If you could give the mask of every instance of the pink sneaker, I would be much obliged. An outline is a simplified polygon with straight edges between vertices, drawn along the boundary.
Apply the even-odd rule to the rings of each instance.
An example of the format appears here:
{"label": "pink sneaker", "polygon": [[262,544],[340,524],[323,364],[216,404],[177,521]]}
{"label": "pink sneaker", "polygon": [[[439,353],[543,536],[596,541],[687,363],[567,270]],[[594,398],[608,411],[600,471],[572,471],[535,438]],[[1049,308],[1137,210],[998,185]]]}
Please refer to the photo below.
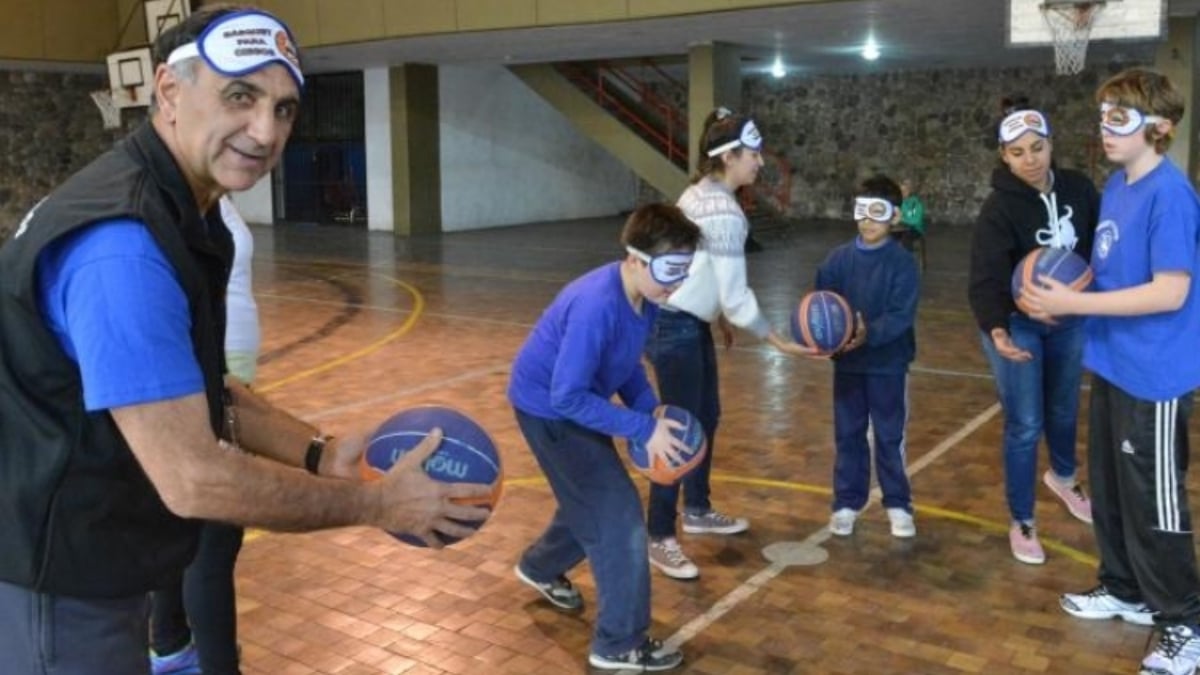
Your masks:
{"label": "pink sneaker", "polygon": [[1039,565],[1045,563],[1045,556],[1044,551],[1039,541],[1034,527],[1023,523],[1014,523],[1010,531],[1010,546],[1014,557],[1021,562],[1033,565]]}
{"label": "pink sneaker", "polygon": [[1077,482],[1069,486],[1065,484],[1055,476],[1051,470],[1047,470],[1043,476],[1043,482],[1064,504],[1072,515],[1079,520],[1089,524],[1093,523],[1090,500],[1084,493],[1081,487]]}

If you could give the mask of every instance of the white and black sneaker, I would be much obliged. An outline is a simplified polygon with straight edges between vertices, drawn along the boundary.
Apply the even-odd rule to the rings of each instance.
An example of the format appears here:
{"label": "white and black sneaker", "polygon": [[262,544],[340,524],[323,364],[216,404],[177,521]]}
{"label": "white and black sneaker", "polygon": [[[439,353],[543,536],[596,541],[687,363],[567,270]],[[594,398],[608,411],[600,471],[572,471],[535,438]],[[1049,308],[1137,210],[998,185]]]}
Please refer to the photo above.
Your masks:
{"label": "white and black sneaker", "polygon": [[645,641],[640,646],[623,653],[612,655],[604,655],[593,653],[589,654],[588,662],[592,667],[605,670],[630,670],[646,672],[663,671],[675,668],[682,664],[683,658],[682,654],[677,648],[664,646],[661,641],[647,637]]}
{"label": "white and black sneaker", "polygon": [[1144,602],[1130,602],[1122,600],[1111,594],[1104,586],[1100,585],[1086,592],[1077,594],[1067,593],[1060,596],[1060,606],[1068,613],[1076,617],[1086,619],[1101,620],[1118,618],[1130,623],[1146,626],[1154,625],[1154,612]]}
{"label": "white and black sneaker", "polygon": [[583,601],[582,596],[566,577],[561,575],[553,581],[548,583],[537,582],[526,574],[518,563],[513,569],[518,579],[536,590],[548,601],[558,609],[569,612],[576,612],[582,609]]}
{"label": "white and black sneaker", "polygon": [[1200,664],[1200,637],[1197,633],[1197,627],[1183,624],[1169,624],[1162,628],[1158,641],[1154,648],[1142,661],[1139,675],[1192,675]]}

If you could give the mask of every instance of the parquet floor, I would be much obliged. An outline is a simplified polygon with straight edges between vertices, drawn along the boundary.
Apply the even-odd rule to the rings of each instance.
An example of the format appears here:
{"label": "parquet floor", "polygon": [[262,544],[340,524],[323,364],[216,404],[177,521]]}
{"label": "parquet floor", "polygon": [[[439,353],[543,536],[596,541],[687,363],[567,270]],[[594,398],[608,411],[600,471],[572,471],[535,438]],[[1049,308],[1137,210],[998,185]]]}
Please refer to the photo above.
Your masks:
{"label": "parquet floor", "polygon": [[[508,482],[500,508],[479,535],[439,552],[409,548],[378,531],[360,528],[301,535],[259,533],[245,545],[238,568],[241,643],[246,674],[587,673],[586,653],[595,607],[594,585],[585,565],[572,575],[589,605],[581,618],[555,613],[510,573],[514,560],[545,524],[554,506],[504,398],[509,363],[533,322],[565,281],[618,255],[619,219],[600,219],[408,239],[341,228],[256,228],[255,287],[265,332],[259,386],[278,402],[331,431],[382,419],[398,409],[421,403],[453,404],[486,425],[501,448]],[[1094,579],[1094,536],[1039,486],[1037,516],[1050,559],[1041,568],[1019,564],[1009,555],[999,447],[1001,418],[965,299],[967,228],[934,228],[918,321],[918,358],[910,379],[912,407],[908,441],[919,532],[914,541],[895,541],[877,504],[864,514],[852,538],[827,540],[832,440],[829,364],[782,357],[744,333],[734,350],[720,354],[724,413],[716,444],[714,494],[717,507],[752,519],[749,533],[727,538],[682,535],[685,549],[703,570],[696,583],[652,576],[655,634],[682,640],[686,661],[680,672],[704,675],[787,673],[1134,673],[1148,630],[1116,622],[1081,622],[1060,612],[1057,594],[1090,587]],[[849,224],[808,223],[762,235],[766,250],[749,257],[752,283],[775,325],[780,327],[828,248],[852,236]],[[818,565],[772,564],[762,550],[778,542],[805,542],[829,553]]]}

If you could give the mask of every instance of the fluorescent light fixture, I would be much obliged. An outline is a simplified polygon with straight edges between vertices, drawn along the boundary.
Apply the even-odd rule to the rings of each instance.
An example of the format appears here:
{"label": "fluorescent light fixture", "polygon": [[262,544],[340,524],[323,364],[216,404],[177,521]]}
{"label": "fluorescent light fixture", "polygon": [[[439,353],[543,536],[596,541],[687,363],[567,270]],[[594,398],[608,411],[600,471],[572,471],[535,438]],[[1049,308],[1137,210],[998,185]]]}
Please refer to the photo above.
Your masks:
{"label": "fluorescent light fixture", "polygon": [[770,70],[771,75],[777,79],[785,77],[787,73],[786,69],[781,59],[781,57],[777,56]]}

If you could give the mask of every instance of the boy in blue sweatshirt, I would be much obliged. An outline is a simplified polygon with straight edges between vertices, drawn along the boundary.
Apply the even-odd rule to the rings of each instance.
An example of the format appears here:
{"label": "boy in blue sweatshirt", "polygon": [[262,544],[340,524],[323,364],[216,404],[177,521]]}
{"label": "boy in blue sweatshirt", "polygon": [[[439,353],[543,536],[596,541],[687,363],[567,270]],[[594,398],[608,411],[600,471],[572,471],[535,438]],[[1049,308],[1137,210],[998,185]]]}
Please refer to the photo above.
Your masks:
{"label": "boy in blue sweatshirt", "polygon": [[[590,271],[566,286],[539,319],[516,358],[508,391],[519,425],[559,504],[546,532],[526,550],[514,570],[517,576],[560,610],[578,611],[583,599],[564,574],[586,558],[590,562],[597,589],[599,607],[588,663],[596,669],[662,671],[682,664],[681,652],[649,637],[650,592],[647,533],[639,495],[614,447],[613,436],[645,441],[650,455],[677,461],[687,447],[670,433],[679,423],[652,416],[659,401],[646,376],[640,356],[661,305],[686,278],[701,231],[676,206],[653,204],[636,209],[625,224],[621,237],[625,258]],[[611,402],[616,393],[625,406]]]}
{"label": "boy in blue sweatshirt", "polygon": [[916,535],[905,456],[905,428],[908,412],[906,371],[915,354],[914,324],[919,292],[917,265],[913,256],[889,235],[889,230],[899,221],[902,198],[898,184],[881,174],[864,181],[855,200],[855,220],[860,234],[852,241],[835,248],[817,270],[816,289],[834,291],[846,299],[857,315],[858,328],[850,342],[834,358],[834,415],[836,446],[834,493],[830,531],[837,536],[851,535],[858,513],[865,507],[869,495],[871,452],[867,430],[873,426],[875,441],[875,466],[893,536],[909,538]]}

